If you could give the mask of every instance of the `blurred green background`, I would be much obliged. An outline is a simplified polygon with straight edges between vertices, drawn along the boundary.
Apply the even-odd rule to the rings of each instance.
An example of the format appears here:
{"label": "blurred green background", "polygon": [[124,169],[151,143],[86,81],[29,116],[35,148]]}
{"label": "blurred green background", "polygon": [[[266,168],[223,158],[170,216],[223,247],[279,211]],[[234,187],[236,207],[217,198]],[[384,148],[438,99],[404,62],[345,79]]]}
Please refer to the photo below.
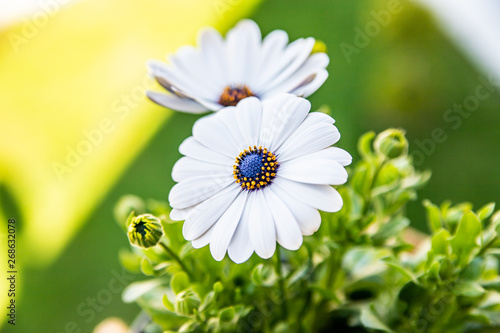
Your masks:
{"label": "blurred green background", "polygon": [[[480,83],[477,70],[440,31],[431,15],[411,2],[402,2],[403,11],[391,17],[391,22],[358,53],[353,53],[348,62],[341,48],[342,43],[354,44],[357,28],[364,29],[366,23],[373,20],[370,13],[387,7],[387,1],[315,0],[266,0],[250,16],[260,25],[264,35],[279,28],[288,32],[291,40],[306,36],[312,36],[325,42],[331,59],[329,67],[330,77],[322,88],[310,98],[314,109],[327,104],[342,135],[339,146],[351,152],[356,162],[356,142],[361,134],[369,130],[380,131],[390,127],[401,127],[406,129],[411,151],[416,149],[416,141],[428,141],[434,128],[442,128],[448,137],[445,142],[436,144],[435,151],[424,159],[419,167],[431,169],[433,174],[430,184],[421,192],[418,200],[409,206],[409,215],[415,227],[425,230],[425,220],[420,200],[427,198],[438,203],[448,199],[454,202],[470,201],[477,207],[492,201],[500,202],[498,166],[500,162],[500,133],[497,129],[500,123],[500,96],[498,90],[487,99],[455,130],[443,120],[443,114],[456,103],[462,103],[467,96],[473,94]],[[73,321],[84,332],[90,332],[101,321],[110,316],[119,316],[129,324],[138,312],[136,305],[126,305],[121,302],[119,294],[113,294],[107,305],[100,304],[92,312],[90,302],[104,290],[109,289],[109,283],[121,269],[118,262],[118,250],[127,246],[127,239],[113,220],[113,206],[122,195],[132,193],[148,198],[166,200],[170,188],[173,184],[170,174],[173,163],[180,157],[177,149],[182,140],[190,135],[192,126],[197,116],[176,113],[172,115],[107,194],[74,238],[56,260],[46,268],[27,265],[23,268],[23,290],[18,302],[18,326],[14,329],[4,326],[1,332],[65,332],[67,323]],[[14,200],[3,189],[2,203],[7,216],[23,216]],[[144,68],[144,63],[129,63],[128,66]],[[79,310],[88,310],[83,317]],[[156,108],[151,102],[147,107]],[[24,255],[19,248],[20,259]]]}

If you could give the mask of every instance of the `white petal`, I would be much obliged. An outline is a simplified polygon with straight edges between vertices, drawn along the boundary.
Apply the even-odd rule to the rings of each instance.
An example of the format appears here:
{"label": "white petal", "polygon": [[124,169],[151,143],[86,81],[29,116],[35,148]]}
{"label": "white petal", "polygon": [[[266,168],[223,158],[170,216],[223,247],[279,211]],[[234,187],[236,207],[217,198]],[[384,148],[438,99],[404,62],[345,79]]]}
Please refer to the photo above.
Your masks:
{"label": "white petal", "polygon": [[329,76],[327,70],[322,70],[320,71],[319,71],[311,82],[300,87],[292,91],[292,93],[296,94],[298,96],[302,96],[306,98],[308,97],[321,87],[328,77]]}
{"label": "white petal", "polygon": [[189,178],[194,177],[206,176],[207,174],[214,175],[223,175],[232,174],[233,170],[229,165],[224,165],[205,162],[188,157],[183,157],[175,163],[172,172],[172,177],[175,182],[180,182]]}
{"label": "white petal", "polygon": [[278,83],[286,79],[300,67],[301,67],[309,56],[314,45],[315,41],[313,38],[307,38],[305,39],[299,39],[289,44],[283,54],[275,65],[275,67],[270,70],[269,76],[267,76],[265,80],[259,80],[259,88],[273,87]]}
{"label": "white petal", "polygon": [[261,103],[258,99],[254,97],[249,97],[251,98],[246,98],[240,101],[236,107],[236,118],[238,125],[239,129],[246,144],[246,148],[250,146],[258,145],[258,141],[259,137],[262,113],[262,107]]}
{"label": "white petal", "polygon": [[250,224],[248,227],[249,236],[256,253],[262,258],[267,259],[271,257],[274,253],[276,248],[276,229],[274,223],[272,214],[264,198],[262,191],[257,191],[252,193],[255,197],[250,214]]}
{"label": "white petal", "polygon": [[222,88],[221,93],[218,93],[214,100],[204,99],[203,98],[193,97],[194,100],[208,109],[212,111],[218,111],[224,107],[223,105],[218,104],[218,101],[223,90]]}
{"label": "white petal", "polygon": [[263,42],[259,46],[259,50],[257,53],[256,57],[253,61],[253,71],[255,75],[248,76],[248,86],[256,89],[253,93],[258,92],[259,82],[266,80],[266,75],[272,76],[271,69],[274,70],[275,66],[278,65],[286,47],[288,42],[288,37],[285,31],[279,30],[274,30],[264,38]]}
{"label": "white petal", "polygon": [[284,191],[281,187],[277,186],[273,186],[269,188],[285,203],[292,213],[297,221],[301,231],[303,235],[311,235],[319,229],[321,222],[321,218],[320,214],[317,209],[310,206],[295,198]]}
{"label": "white petal", "polygon": [[227,55],[225,51],[225,46],[223,38],[217,30],[211,27],[208,27],[201,30],[198,36],[198,44],[200,47],[206,69],[213,80],[213,84],[221,88],[219,93],[223,92],[223,89],[229,82],[227,70]]}
{"label": "white petal", "polygon": [[214,230],[211,237],[210,244],[210,251],[215,260],[220,261],[223,259],[236,229],[240,221],[247,199],[248,191],[242,191],[227,210],[215,224],[212,228]]}
{"label": "white petal", "polygon": [[[262,44],[261,55],[261,61],[259,69],[258,67],[259,77],[257,77],[254,85],[259,88],[263,83],[268,81],[275,76],[277,66],[281,66],[282,62],[281,60],[288,42],[288,36],[286,32],[282,30],[274,30],[265,37]],[[254,91],[262,94],[265,91]]]}
{"label": "white petal", "polygon": [[333,187],[326,185],[307,184],[293,181],[277,176],[273,183],[273,186],[279,186],[287,193],[306,204],[326,212],[338,212],[342,207],[343,202],[340,195]]}
{"label": "white petal", "polygon": [[208,229],[205,233],[196,239],[193,240],[192,243],[193,248],[198,249],[203,247],[209,244],[214,227],[212,225],[212,227]]}
{"label": "white petal", "polygon": [[178,73],[189,77],[190,80],[196,82],[199,89],[205,93],[199,96],[200,97],[208,98],[212,100],[218,96],[224,87],[221,82],[221,80],[214,79],[213,75],[209,70],[211,66],[207,61],[204,54],[199,51],[201,50],[189,45],[183,45],[175,53],[169,57],[172,65]]}
{"label": "white petal", "polygon": [[233,159],[240,153],[236,148],[232,135],[225,126],[219,119],[220,118],[217,114],[213,114],[200,119],[193,125],[193,135],[196,140],[208,148],[221,154]]}
{"label": "white petal", "polygon": [[297,131],[302,128],[307,128],[307,127],[312,125],[313,124],[324,122],[324,123],[333,124],[335,123],[335,120],[330,116],[329,115],[322,112],[310,112],[306,118]]}
{"label": "white petal", "polygon": [[193,177],[176,184],[171,190],[169,194],[169,203],[172,208],[183,209],[199,203],[211,197],[225,188],[234,183],[234,178],[230,175],[206,175],[208,176]]}
{"label": "white petal", "polygon": [[[312,55],[311,55],[299,69],[288,77],[284,77],[282,81],[276,82],[274,86],[268,86],[265,94],[260,97],[264,99],[277,93],[284,92],[293,93],[300,96],[303,94],[299,93],[304,90],[304,87],[308,86],[316,81],[315,85],[322,81],[318,86],[319,87],[325,81],[328,76],[328,73],[325,69],[329,62],[328,56],[324,53],[317,53]],[[326,72],[326,77],[324,76]]]}
{"label": "white petal", "polygon": [[180,209],[172,209],[170,213],[170,219],[174,221],[184,221],[189,215],[192,211],[194,207],[188,207],[190,208]]}
{"label": "white petal", "polygon": [[250,20],[242,20],[232,29],[228,33],[226,37],[226,42],[230,72],[229,76],[231,83],[235,85],[248,83],[248,81],[255,73],[255,60],[260,49],[261,37],[260,29],[256,23]]}
{"label": "white petal", "polygon": [[268,189],[262,190],[262,192],[269,207],[272,214],[276,229],[277,242],[286,249],[291,250],[296,250],[300,248],[303,240],[301,231],[294,216],[288,208],[278,196]]}
{"label": "white petal", "polygon": [[197,114],[202,113],[209,111],[208,109],[197,102],[193,100],[186,98],[181,98],[174,95],[170,95],[149,91],[148,91],[146,96],[154,102],[160,105],[168,108],[173,110],[180,111]]}
{"label": "white petal", "polygon": [[246,204],[239,223],[233,236],[228,248],[228,255],[232,261],[238,264],[242,263],[246,261],[250,258],[254,251],[254,249],[251,243],[248,230],[250,223],[250,212],[251,212],[254,199],[254,195],[250,195],[247,199],[247,203]]}
{"label": "white petal", "polygon": [[310,109],[310,102],[302,98],[289,94],[280,94],[275,98],[268,100],[263,103],[263,112],[262,127],[259,141],[262,146],[274,151],[278,149],[284,141],[286,141],[292,133],[296,130],[306,117]]}
{"label": "white petal", "polygon": [[247,148],[248,148],[248,144],[243,135],[238,125],[237,115],[238,116],[240,110],[237,110],[235,106],[230,106],[222,109],[218,112],[220,119],[224,124],[228,130],[232,135],[233,140],[232,141],[235,146],[236,150],[240,151],[240,152]]}
{"label": "white petal", "polygon": [[315,152],[331,146],[339,140],[340,134],[335,126],[323,122],[321,123],[315,124],[306,128],[301,128],[291,135],[289,140],[288,140],[275,152],[280,155],[278,160],[281,164],[285,161]]}
{"label": "white petal", "polygon": [[347,180],[348,175],[346,170],[336,161],[328,159],[306,159],[303,158],[299,159],[294,159],[281,163],[279,167],[279,176],[295,181],[313,184],[322,184],[337,185],[344,184]]}
{"label": "white petal", "polygon": [[177,68],[158,61],[153,60],[148,62],[151,74],[155,76],[163,79],[171,85],[176,88],[177,91],[192,98],[212,100],[217,98],[207,90],[205,86],[204,86],[194,78],[192,78],[188,75],[186,75]]}
{"label": "white petal", "polygon": [[179,152],[184,155],[198,160],[207,162],[212,163],[224,165],[232,165],[235,158],[230,158],[214,151],[206,147],[200,143],[193,137],[189,137],[183,141],[179,148]]}
{"label": "white petal", "polygon": [[206,232],[224,213],[234,200],[241,190],[238,186],[231,186],[196,206],[188,217],[184,223],[182,232],[185,239],[188,240],[193,240],[198,238]]}
{"label": "white petal", "polygon": [[326,159],[330,159],[335,161],[339,163],[340,165],[345,166],[351,164],[352,160],[352,156],[346,151],[340,148],[336,147],[329,147],[319,151],[299,157],[295,160],[303,160]]}

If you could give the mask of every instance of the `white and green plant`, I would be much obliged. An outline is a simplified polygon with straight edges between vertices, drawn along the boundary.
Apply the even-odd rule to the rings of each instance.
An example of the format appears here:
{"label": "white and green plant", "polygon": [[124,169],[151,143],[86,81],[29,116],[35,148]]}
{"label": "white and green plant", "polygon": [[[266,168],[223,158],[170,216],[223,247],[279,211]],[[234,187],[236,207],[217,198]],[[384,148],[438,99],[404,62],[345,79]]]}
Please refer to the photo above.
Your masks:
{"label": "white and green plant", "polygon": [[214,260],[208,248],[195,249],[182,236],[182,223],[169,219],[170,208],[167,203],[130,196],[124,197],[117,205],[117,218],[125,231],[128,212],[134,211],[133,216],[150,213],[160,218],[165,234],[159,246],[143,249],[133,247],[120,253],[121,263],[131,272],[143,274],[149,278],[131,284],[123,293],[125,302],[136,302],[152,319],[147,325],[147,332],[319,332],[323,331],[360,332],[490,332],[487,328],[500,327],[500,278],[498,274],[500,247],[500,213],[494,213],[494,203],[475,210],[468,202],[456,205],[446,202],[438,206],[424,200],[431,235],[424,235],[412,229],[405,208],[408,201],[416,199],[416,191],[428,182],[431,173],[415,171],[407,154],[407,144],[403,132],[391,129],[378,135],[369,132],[360,139],[358,148],[361,158],[349,171],[349,182],[338,189],[344,200],[344,208],[336,213],[322,213],[322,225],[314,235],[304,237],[304,245],[298,251],[287,251],[278,246],[273,258],[266,260],[254,255],[243,264],[235,264],[227,258],[220,262]]}

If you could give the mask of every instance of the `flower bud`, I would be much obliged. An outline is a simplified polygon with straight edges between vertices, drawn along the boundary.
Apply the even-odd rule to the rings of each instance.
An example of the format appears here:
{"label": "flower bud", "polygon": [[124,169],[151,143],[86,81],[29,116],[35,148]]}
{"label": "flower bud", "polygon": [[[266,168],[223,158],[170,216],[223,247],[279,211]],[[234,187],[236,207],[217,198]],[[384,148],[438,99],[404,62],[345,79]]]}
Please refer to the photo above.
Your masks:
{"label": "flower bud", "polygon": [[188,316],[193,314],[196,309],[200,306],[201,302],[200,297],[193,291],[189,289],[183,291],[177,295],[176,300],[175,309],[178,314]]}
{"label": "flower bud", "polygon": [[134,246],[141,248],[148,248],[157,245],[160,241],[164,234],[163,228],[160,219],[150,214],[143,214],[130,219],[130,223],[128,227],[128,232],[127,232],[130,243]]}
{"label": "flower bud", "polygon": [[400,129],[389,129],[380,133],[376,138],[374,142],[374,147],[376,152],[385,156],[390,159],[394,159],[408,154],[408,142],[405,136],[405,132]]}
{"label": "flower bud", "polygon": [[316,40],[311,51],[311,54],[318,53],[326,53],[327,51],[327,47],[325,43],[319,40]]}

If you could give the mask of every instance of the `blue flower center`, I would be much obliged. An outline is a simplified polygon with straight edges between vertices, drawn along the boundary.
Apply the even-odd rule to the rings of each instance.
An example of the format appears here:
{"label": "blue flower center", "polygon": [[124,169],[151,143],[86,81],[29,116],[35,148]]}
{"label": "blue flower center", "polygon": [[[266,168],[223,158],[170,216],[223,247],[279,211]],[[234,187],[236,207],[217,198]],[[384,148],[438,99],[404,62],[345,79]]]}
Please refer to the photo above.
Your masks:
{"label": "blue flower center", "polygon": [[259,147],[253,146],[255,147],[250,147],[242,152],[236,159],[233,172],[235,182],[240,185],[243,190],[256,190],[267,186],[272,183],[272,181],[275,177],[279,165],[275,155],[266,148]]}
{"label": "blue flower center", "polygon": [[253,178],[260,174],[261,170],[261,169],[264,165],[262,160],[262,156],[259,154],[254,152],[249,155],[245,156],[242,160],[240,164],[240,168],[241,174],[245,177],[249,178]]}

